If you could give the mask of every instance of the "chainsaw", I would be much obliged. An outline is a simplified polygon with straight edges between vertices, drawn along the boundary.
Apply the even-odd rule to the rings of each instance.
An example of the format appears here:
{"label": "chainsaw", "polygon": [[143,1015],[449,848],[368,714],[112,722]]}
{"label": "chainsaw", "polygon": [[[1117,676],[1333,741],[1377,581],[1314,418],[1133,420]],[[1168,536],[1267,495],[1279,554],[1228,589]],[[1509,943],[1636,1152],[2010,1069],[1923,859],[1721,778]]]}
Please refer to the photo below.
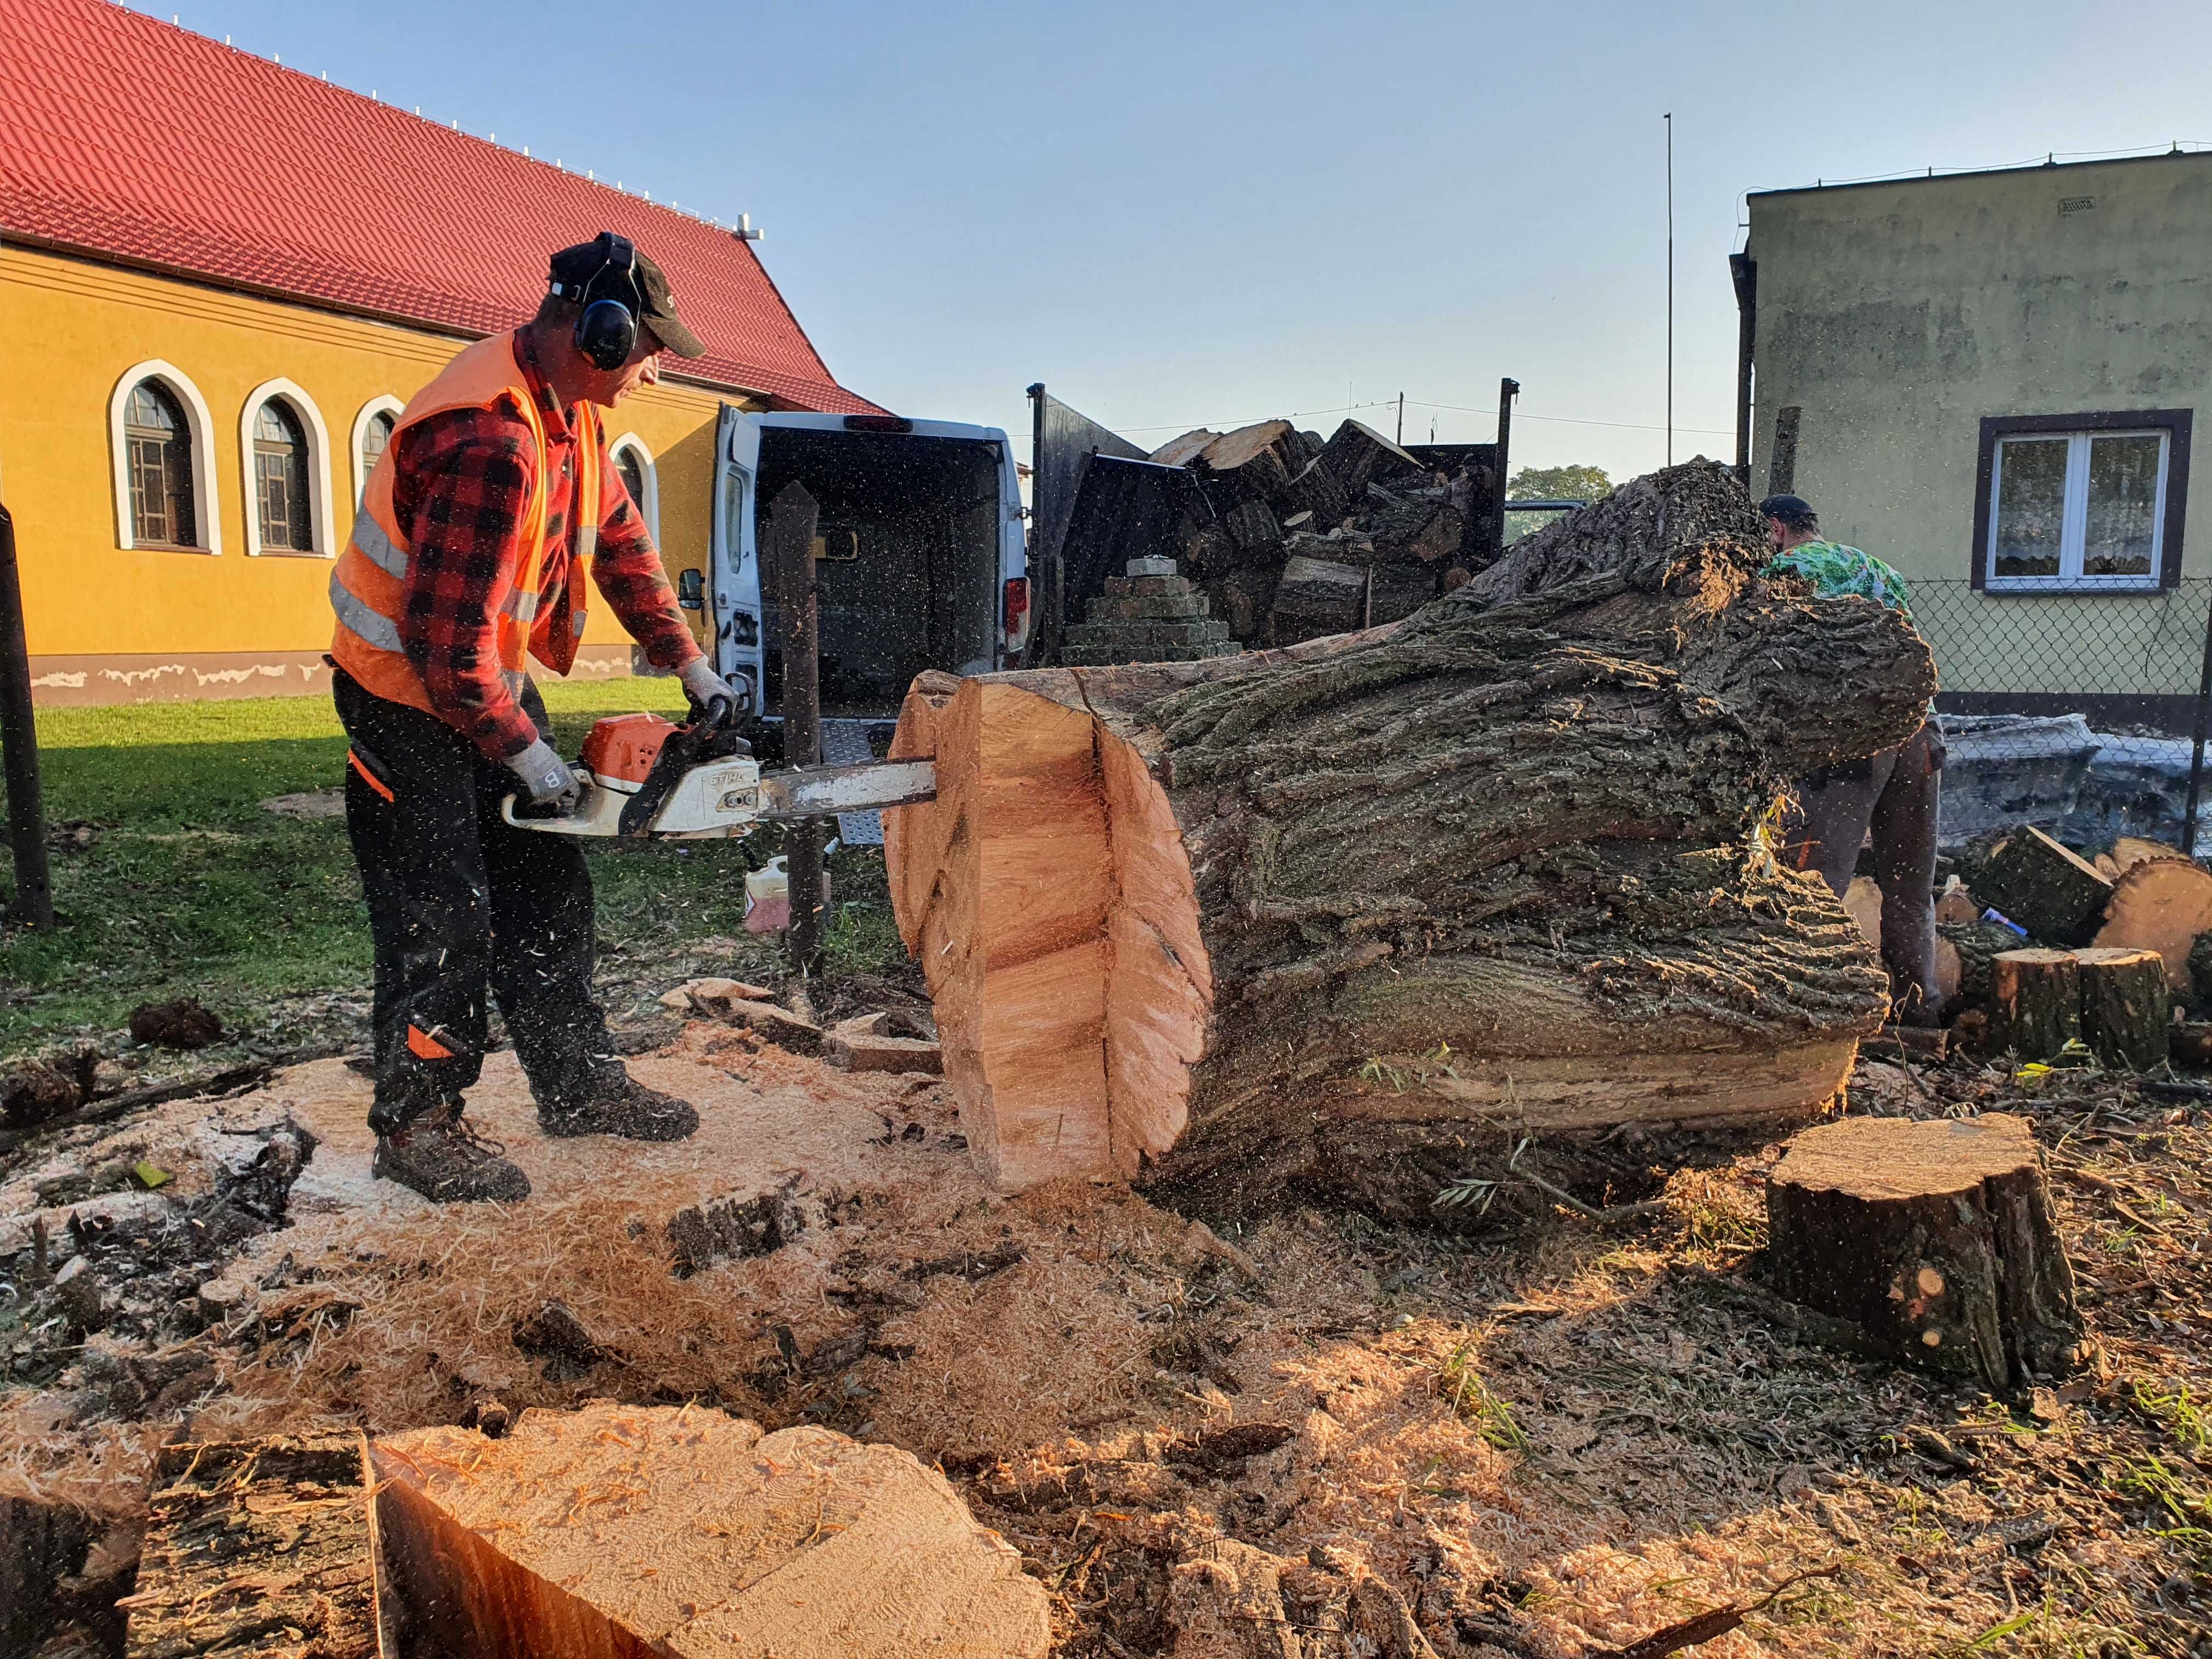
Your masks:
{"label": "chainsaw", "polygon": [[518,828],[584,837],[702,839],[742,836],[763,822],[803,819],[927,802],[935,797],[934,763],[926,759],[790,769],[765,774],[732,726],[734,707],[719,696],[692,722],[682,726],[647,712],[606,717],[595,722],[574,769],[581,790],[574,809],[560,814],[540,811],[521,797],[510,797],[501,805],[504,821]]}

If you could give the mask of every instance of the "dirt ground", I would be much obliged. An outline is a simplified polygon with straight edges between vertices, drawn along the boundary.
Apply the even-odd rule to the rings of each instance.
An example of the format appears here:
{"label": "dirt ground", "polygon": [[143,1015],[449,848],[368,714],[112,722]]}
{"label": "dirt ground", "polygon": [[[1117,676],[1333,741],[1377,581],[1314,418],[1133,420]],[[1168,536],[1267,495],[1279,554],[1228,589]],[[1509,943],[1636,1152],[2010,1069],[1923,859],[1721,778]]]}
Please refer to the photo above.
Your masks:
{"label": "dirt ground", "polygon": [[[940,1466],[1050,1590],[1063,1655],[1154,1655],[1176,1651],[1174,1565],[1212,1539],[1381,1576],[1401,1594],[1437,1652],[1563,1658],[1618,1649],[1699,1612],[1783,1593],[1698,1654],[2212,1654],[2212,1382],[2204,1249],[2212,1117],[2094,1070],[2014,1081],[1996,1067],[1862,1063],[1850,1109],[1912,1115],[2017,1110],[2036,1123],[2101,1364],[2096,1372],[2005,1401],[1802,1342],[1758,1284],[1764,1177],[1779,1147],[1743,1144],[1670,1176],[1661,1210],[1606,1229],[1566,1213],[1494,1237],[1382,1229],[1358,1215],[1298,1207],[1220,1236],[1116,1184],[1085,1183],[996,1198],[972,1172],[950,1103],[934,1079],[841,1073],[697,1022],[633,1067],[701,1106],[702,1133],[676,1146],[541,1138],[511,1054],[494,1056],[470,1112],[529,1171],[537,1190],[523,1205],[441,1211],[368,1176],[367,1082],[337,1059],[300,1066],[234,1100],[179,1103],[19,1154],[0,1190],[0,1487],[129,1511],[161,1440],[340,1425],[387,1431],[598,1397],[714,1405],[775,1427],[808,1421],[902,1446]],[[677,1276],[665,1224],[689,1204],[782,1190],[807,1225],[772,1253]],[[49,1271],[76,1249],[97,1269],[106,1329],[72,1346],[39,1285],[32,1220],[44,1221]],[[89,1191],[142,1161],[174,1177],[156,1192]],[[305,1129],[318,1143],[295,1181],[274,1156]]]}

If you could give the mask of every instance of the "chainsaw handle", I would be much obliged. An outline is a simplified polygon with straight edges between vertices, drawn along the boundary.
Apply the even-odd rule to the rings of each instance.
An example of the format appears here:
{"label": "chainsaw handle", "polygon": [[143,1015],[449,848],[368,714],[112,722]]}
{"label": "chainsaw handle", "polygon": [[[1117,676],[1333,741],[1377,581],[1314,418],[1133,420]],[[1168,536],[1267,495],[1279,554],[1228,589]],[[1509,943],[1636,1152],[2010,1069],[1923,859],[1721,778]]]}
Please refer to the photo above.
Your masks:
{"label": "chainsaw handle", "polygon": [[693,707],[697,712],[690,724],[690,731],[702,735],[714,733],[727,728],[734,723],[738,709],[733,698],[718,694],[708,698],[703,705],[694,702]]}

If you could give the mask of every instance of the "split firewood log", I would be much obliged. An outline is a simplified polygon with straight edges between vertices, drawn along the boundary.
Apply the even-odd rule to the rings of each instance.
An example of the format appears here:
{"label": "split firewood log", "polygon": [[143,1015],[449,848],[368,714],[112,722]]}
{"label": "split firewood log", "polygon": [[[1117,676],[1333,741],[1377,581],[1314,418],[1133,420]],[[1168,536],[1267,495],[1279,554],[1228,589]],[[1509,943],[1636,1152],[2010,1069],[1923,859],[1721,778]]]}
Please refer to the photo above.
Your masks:
{"label": "split firewood log", "polygon": [[1331,471],[1346,501],[1356,503],[1364,499],[1369,483],[1426,471],[1416,458],[1362,422],[1348,419],[1342,422],[1323,449],[1319,460]]}
{"label": "split firewood log", "polygon": [[1221,435],[1208,428],[1200,428],[1182,434],[1151,453],[1147,459],[1152,463],[1175,466],[1186,466]]}
{"label": "split firewood log", "polygon": [[1212,440],[1195,457],[1195,463],[1215,481],[1232,484],[1245,498],[1263,501],[1273,500],[1285,489],[1292,475],[1291,441],[1294,429],[1287,420],[1270,420],[1244,427]]}
{"label": "split firewood log", "polygon": [[887,850],[898,921],[933,989],[948,1079],[978,1160],[1004,1185],[1109,1171],[1259,1203],[1300,1185],[1332,1190],[1389,1216],[1425,1216],[1487,1132],[1803,1120],[1831,1100],[1887,1006],[1887,980],[1865,940],[1818,878],[1778,866],[1761,830],[1789,779],[1901,742],[1918,726],[1935,678],[1928,650],[1903,617],[1862,599],[1815,600],[1764,581],[1765,526],[1728,469],[1699,460],[1644,478],[1518,544],[1501,564],[1399,624],[1207,663],[920,678],[908,697],[892,754],[936,756],[937,799],[886,814]]}
{"label": "split firewood log", "polygon": [[1270,633],[1276,643],[1291,644],[1311,638],[1348,632],[1363,625],[1370,586],[1369,571],[1357,566],[1296,556],[1286,562],[1271,610]]}
{"label": "split firewood log", "polygon": [[2040,830],[2023,826],[1995,848],[1974,884],[1977,894],[2042,944],[2070,948],[2088,944],[2097,931],[2114,890],[2112,883],[2077,854]]}

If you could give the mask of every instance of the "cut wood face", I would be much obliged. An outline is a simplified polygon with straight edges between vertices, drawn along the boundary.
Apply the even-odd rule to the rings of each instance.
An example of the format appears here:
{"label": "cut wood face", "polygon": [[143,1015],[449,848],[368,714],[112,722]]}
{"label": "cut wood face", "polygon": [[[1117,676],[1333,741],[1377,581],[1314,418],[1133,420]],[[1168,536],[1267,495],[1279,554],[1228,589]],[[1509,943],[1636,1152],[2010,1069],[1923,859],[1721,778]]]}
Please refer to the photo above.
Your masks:
{"label": "cut wood face", "polygon": [[2197,995],[2188,960],[2191,946],[2197,934],[2212,930],[2212,875],[2191,860],[2154,858],[2138,860],[2124,870],[2105,908],[2105,920],[2094,941],[2097,946],[2142,948],[2156,951],[2164,963],[2168,985],[2177,992]]}
{"label": "cut wood face", "polygon": [[1909,1200],[1969,1193],[1987,1180],[2041,1166],[2038,1152],[2027,1121],[2009,1115],[1988,1114],[1976,1119],[1922,1120],[1853,1118],[1807,1130],[1796,1136],[1771,1177],[1774,1182],[1809,1189],[1845,1192],[1870,1200]]}
{"label": "cut wood face", "polygon": [[886,842],[902,932],[924,965],[938,1012],[945,1074],[953,1084],[972,1150],[993,1182],[1011,1190],[1061,1177],[1106,1174],[1128,1176],[1174,1145],[1184,1128],[1190,1068],[1202,1052],[1212,985],[1188,865],[1171,808],[1134,750],[1086,714],[1006,683],[974,679],[944,698],[933,688],[912,693],[892,753],[930,748],[938,757],[939,790],[936,801],[886,814]]}
{"label": "cut wood face", "polygon": [[602,1400],[574,1413],[526,1411],[505,1440],[451,1427],[422,1430],[380,1440],[374,1449],[381,1533],[421,1633],[438,1652],[539,1659],[659,1655],[670,1659],[885,1659],[937,1653],[971,1659],[1043,1659],[1051,1636],[1045,1593],[1002,1539],[976,1525],[944,1478],[894,1447],[861,1444],[823,1429],[797,1428],[763,1437],[757,1425],[708,1409],[629,1407]]}

